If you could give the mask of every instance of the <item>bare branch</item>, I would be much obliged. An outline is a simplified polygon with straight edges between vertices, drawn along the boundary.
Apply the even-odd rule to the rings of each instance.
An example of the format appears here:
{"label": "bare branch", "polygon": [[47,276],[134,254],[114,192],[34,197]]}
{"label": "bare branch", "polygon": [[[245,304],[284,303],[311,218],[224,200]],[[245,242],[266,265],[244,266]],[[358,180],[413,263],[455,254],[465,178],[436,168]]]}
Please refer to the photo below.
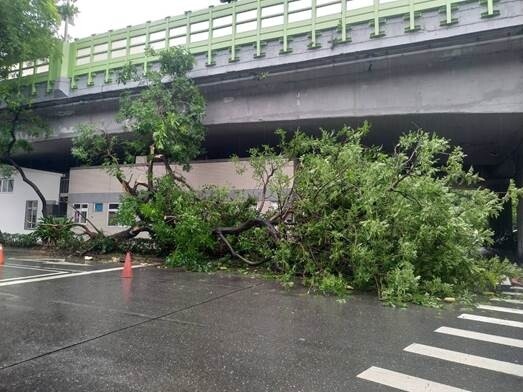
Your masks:
{"label": "bare branch", "polygon": [[237,258],[249,265],[254,266],[265,263],[268,260],[256,261],[252,261],[244,257],[238,253],[224,235],[239,235],[255,227],[265,227],[268,231],[274,241],[277,241],[280,237],[279,233],[271,222],[264,219],[258,219],[260,218],[247,221],[236,227],[221,227],[217,228],[212,232],[225,244],[232,256]]}

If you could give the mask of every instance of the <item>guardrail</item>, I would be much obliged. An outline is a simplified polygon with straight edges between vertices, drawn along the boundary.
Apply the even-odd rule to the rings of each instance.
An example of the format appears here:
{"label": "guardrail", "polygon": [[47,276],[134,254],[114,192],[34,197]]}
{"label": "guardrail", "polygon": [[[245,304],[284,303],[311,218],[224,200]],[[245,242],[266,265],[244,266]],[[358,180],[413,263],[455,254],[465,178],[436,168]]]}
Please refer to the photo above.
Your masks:
{"label": "guardrail", "polygon": [[[350,43],[350,26],[367,23],[373,28],[369,40],[384,36],[383,25],[388,17],[405,17],[405,33],[418,31],[419,27],[416,23],[422,12],[436,10],[441,13],[441,26],[458,23],[454,15],[455,6],[472,0],[241,0],[232,3],[194,12],[186,12],[183,16],[168,17],[162,20],[95,35],[63,44],[62,59],[54,58],[23,63],[13,67],[10,78],[19,78],[32,87],[32,92],[36,93],[36,84],[47,83],[47,91],[51,91],[58,77],[70,78],[71,88],[75,88],[78,77],[87,77],[87,85],[92,85],[95,74],[103,73],[105,82],[110,84],[113,72],[130,62],[143,66],[145,71],[156,58],[148,55],[147,47],[157,50],[180,45],[187,47],[193,54],[206,54],[208,67],[214,65],[215,52],[219,50],[229,50],[229,62],[238,61],[238,51],[241,46],[254,45],[256,58],[264,56],[263,48],[267,41],[281,40],[281,54],[291,53],[289,42],[293,36],[308,35],[310,50],[320,47],[318,40],[319,33],[324,30],[337,29],[338,36],[333,44]],[[481,17],[493,17],[500,13],[494,9],[494,0],[478,0],[486,8]]]}

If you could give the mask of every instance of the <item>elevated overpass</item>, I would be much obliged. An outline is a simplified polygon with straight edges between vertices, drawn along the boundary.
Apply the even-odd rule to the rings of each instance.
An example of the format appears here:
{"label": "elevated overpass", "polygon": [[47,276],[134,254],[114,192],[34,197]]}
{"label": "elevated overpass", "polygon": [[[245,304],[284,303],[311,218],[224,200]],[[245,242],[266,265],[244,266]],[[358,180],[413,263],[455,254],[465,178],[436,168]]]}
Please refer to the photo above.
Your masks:
{"label": "elevated overpass", "polygon": [[[119,96],[124,89],[139,89],[137,84],[118,85],[116,76],[119,69],[131,62],[143,70],[154,68],[157,59],[148,55],[146,48],[160,49],[184,44],[196,57],[196,65],[191,74],[207,97],[208,106],[205,120],[208,130],[205,158],[224,158],[233,153],[242,155],[252,145],[272,142],[275,128],[314,130],[370,121],[374,130],[368,142],[391,146],[401,133],[420,127],[446,136],[464,148],[470,163],[480,170],[493,189],[504,191],[511,177],[523,182],[523,0],[240,0],[228,4],[64,43],[61,57],[21,64],[11,75],[23,80],[41,113],[48,118],[54,133],[49,139],[35,143],[36,150],[23,164],[64,170],[71,164],[69,151],[71,138],[78,123],[93,122],[111,132],[123,132],[122,126],[115,121]],[[503,217],[502,230],[511,232],[508,210]],[[523,227],[523,208],[519,219]]]}
{"label": "elevated overpass", "polygon": [[321,127],[338,127],[345,123],[355,125],[368,118],[375,128],[373,143],[391,143],[401,133],[413,128],[422,127],[445,135],[464,146],[474,164],[484,166],[498,166],[512,151],[523,131],[523,4],[520,0],[480,1],[446,0],[369,0],[357,0],[241,0],[234,3],[93,36],[64,44],[61,58],[22,64],[11,76],[21,76],[42,113],[48,118],[53,130],[51,139],[38,143],[34,159],[53,160],[58,167],[68,155],[69,140],[78,124],[87,121],[95,122],[112,132],[122,132],[122,127],[114,121],[122,89],[139,88],[136,84],[120,85],[116,83],[116,72],[130,62],[144,70],[155,66],[155,58],[147,55],[145,48],[160,49],[175,45],[186,45],[196,57],[196,65],[191,74],[205,93],[208,103],[206,122],[209,132],[207,147],[208,157],[224,157],[233,152],[240,153],[254,144],[270,141],[276,127],[314,129]]}

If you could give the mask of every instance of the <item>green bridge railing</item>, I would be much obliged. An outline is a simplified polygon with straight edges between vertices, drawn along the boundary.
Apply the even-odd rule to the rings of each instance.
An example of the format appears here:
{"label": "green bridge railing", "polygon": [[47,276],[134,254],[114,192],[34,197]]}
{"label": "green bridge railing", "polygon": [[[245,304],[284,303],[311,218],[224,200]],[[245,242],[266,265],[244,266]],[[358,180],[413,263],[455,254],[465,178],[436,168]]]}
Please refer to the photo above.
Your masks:
{"label": "green bridge railing", "polygon": [[[333,44],[350,43],[350,26],[367,23],[372,27],[371,40],[384,36],[383,25],[387,18],[404,16],[406,33],[420,29],[416,22],[422,12],[438,10],[441,15],[441,26],[457,23],[454,13],[458,4],[474,2],[478,0],[276,0],[241,0],[227,5],[223,5],[160,20],[92,36],[64,43],[61,58],[25,62],[14,67],[9,78],[19,78],[36,93],[36,84],[47,83],[47,90],[52,91],[54,82],[61,77],[70,78],[71,88],[75,88],[78,77],[87,77],[87,85],[92,85],[94,76],[103,72],[105,83],[111,83],[113,72],[130,62],[143,66],[145,70],[156,58],[148,55],[145,48],[160,49],[184,45],[194,54],[206,54],[208,67],[213,65],[216,50],[230,50],[229,62],[238,61],[238,49],[249,44],[255,47],[255,58],[264,57],[263,49],[266,42],[278,39],[281,43],[281,54],[291,53],[290,40],[293,36],[308,35],[310,49],[319,48],[318,38],[320,31],[337,29],[338,36]],[[500,13],[494,9],[494,0],[479,0],[484,9],[481,17],[493,17]]]}

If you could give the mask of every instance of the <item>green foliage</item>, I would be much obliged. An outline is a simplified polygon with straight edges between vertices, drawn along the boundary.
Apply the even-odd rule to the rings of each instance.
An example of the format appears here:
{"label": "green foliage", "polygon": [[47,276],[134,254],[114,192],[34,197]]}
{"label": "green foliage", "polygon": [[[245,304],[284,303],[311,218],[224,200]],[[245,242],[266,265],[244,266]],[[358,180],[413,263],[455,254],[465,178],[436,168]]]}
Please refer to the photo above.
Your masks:
{"label": "green foliage", "polygon": [[111,153],[114,149],[117,142],[117,138],[96,132],[92,125],[88,124],[80,124],[78,127],[73,140],[73,147],[71,151],[73,156],[80,161],[88,165],[95,165],[104,164],[107,152]]}
{"label": "green foliage", "polygon": [[14,86],[10,84],[9,88],[0,89],[0,102],[5,103],[5,108],[0,111],[0,160],[5,162],[6,158],[17,153],[26,152],[33,150],[29,139],[37,137],[47,137],[49,133],[49,129],[45,122],[37,115],[33,112],[30,100]]}
{"label": "green foliage", "polygon": [[[198,156],[201,151],[200,146],[204,138],[205,130],[202,123],[205,107],[205,102],[197,86],[186,75],[193,67],[194,59],[186,49],[180,48],[172,48],[156,53],[159,57],[159,71],[149,71],[141,80],[148,86],[137,95],[125,95],[121,101],[120,120],[127,122],[136,138],[125,148],[136,153],[140,152],[144,155],[151,154],[151,147],[155,154],[162,154],[171,162],[188,165],[190,161]],[[134,74],[130,68],[121,78],[124,80]]]}
{"label": "green foliage", "polygon": [[[331,287],[332,277],[339,277],[360,290],[376,289],[382,298],[390,303],[414,302],[434,305],[436,296],[447,296],[495,286],[503,274],[513,274],[517,272],[496,260],[485,262],[479,254],[480,247],[492,243],[492,233],[488,220],[498,214],[504,201],[494,193],[481,187],[481,179],[471,170],[463,169],[464,154],[460,148],[452,147],[448,140],[422,131],[413,132],[402,136],[392,155],[378,148],[365,146],[361,141],[368,134],[368,125],[356,129],[345,128],[340,131],[324,131],[317,138],[298,131],[289,141],[283,137],[278,149],[264,148],[251,154],[254,173],[261,177],[264,172],[256,169],[276,166],[276,172],[267,184],[278,197],[278,210],[289,206],[293,214],[278,226],[282,238],[270,255],[274,269],[303,276],[315,287]],[[285,157],[282,162],[295,162],[294,179],[283,175],[283,165],[275,164],[275,156]]]}
{"label": "green foliage", "polygon": [[46,199],[36,184],[28,179],[25,175],[23,168],[18,165],[14,157],[20,153],[27,153],[32,150],[31,139],[38,137],[42,138],[48,136],[49,132],[49,128],[41,118],[33,112],[30,100],[19,90],[15,84],[10,83],[6,84],[0,84],[0,105],[5,105],[2,111],[0,109],[0,171],[4,173],[16,169],[21,175],[25,183],[31,187],[39,198],[41,202],[42,215],[47,216]]}
{"label": "green foliage", "polygon": [[1,233],[0,239],[2,244],[7,247],[22,248],[33,248],[39,246],[38,239],[33,233],[27,234],[19,234]]}
{"label": "green foliage", "polygon": [[119,80],[124,83],[130,80],[138,80],[146,86],[138,95],[126,93],[122,97],[118,119],[126,125],[132,134],[132,138],[124,138],[108,135],[89,124],[85,124],[79,127],[73,143],[72,154],[82,162],[89,165],[105,165],[113,175],[122,174],[118,166],[125,163],[133,163],[135,156],[146,156],[149,162],[159,156],[171,164],[175,163],[188,167],[190,161],[200,154],[205,132],[202,122],[205,109],[205,102],[197,86],[185,75],[194,65],[194,58],[183,48],[172,48],[158,53],[152,52],[151,55],[158,55],[159,59],[158,70],[141,75],[131,63],[125,66],[120,73]]}
{"label": "green foliage", "polygon": [[382,293],[382,298],[386,301],[392,304],[397,304],[401,305],[406,302],[410,302],[414,300],[414,295],[418,292],[420,276],[415,276],[414,268],[412,264],[408,262],[405,262],[401,265],[399,265],[387,273],[386,280],[386,287],[383,288]]}
{"label": "green foliage", "polygon": [[307,278],[304,281],[305,284],[313,289],[316,289],[323,294],[330,295],[335,295],[341,297],[347,296],[349,286],[346,280],[343,276],[339,275],[335,275],[331,273],[326,271],[327,272],[320,273]]}
{"label": "green foliage", "polygon": [[60,22],[60,17],[54,0],[0,0],[0,78],[6,78],[12,65],[25,61],[31,61],[56,54],[55,48],[59,45],[55,35]]}
{"label": "green foliage", "polygon": [[468,281],[463,282],[464,289],[473,288],[475,292],[493,291],[499,282],[501,277],[510,277],[519,278],[523,277],[523,269],[510,262],[507,260],[501,260],[498,258],[492,258],[488,259],[479,259],[473,264],[471,274]]}
{"label": "green foliage", "polygon": [[160,253],[169,254],[168,263],[173,266],[183,266],[191,270],[206,270],[212,254],[217,245],[213,230],[218,224],[234,224],[252,213],[249,208],[252,204],[252,199],[240,197],[233,199],[226,190],[213,187],[206,188],[199,194],[183,189],[168,175],[154,180],[154,191],[150,198],[144,199],[140,195],[134,196],[129,195],[123,199],[118,216],[118,220],[121,224],[130,226],[135,224],[137,215],[141,217],[142,223],[147,224],[151,229],[151,235]]}
{"label": "green foliage", "polygon": [[13,67],[25,62],[57,56],[58,41],[55,36],[60,22],[60,18],[54,0],[0,0],[0,107],[0,163],[1,171],[5,172],[7,165],[17,168],[26,183],[31,186],[41,201],[42,215],[47,216],[46,200],[36,184],[24,177],[23,169],[18,165],[13,157],[18,153],[26,153],[32,150],[31,139],[37,137],[46,137],[50,130],[45,124],[32,110],[29,90],[19,85],[18,79],[2,80],[7,78]]}
{"label": "green foliage", "polygon": [[59,248],[61,249],[73,247],[75,242],[78,242],[72,230],[74,224],[72,220],[68,218],[48,216],[48,217],[41,218],[35,231],[34,232],[34,236],[40,240],[42,244],[46,246]]}
{"label": "green foliage", "polygon": [[79,9],[76,5],[76,0],[63,0],[62,4],[57,5],[57,10],[63,22],[64,21],[70,22],[74,22],[74,17],[79,13]]}
{"label": "green foliage", "polygon": [[443,298],[448,297],[452,297],[455,293],[456,290],[454,284],[444,283],[438,276],[432,280],[427,281],[423,283],[423,290],[429,295],[435,297]]}

